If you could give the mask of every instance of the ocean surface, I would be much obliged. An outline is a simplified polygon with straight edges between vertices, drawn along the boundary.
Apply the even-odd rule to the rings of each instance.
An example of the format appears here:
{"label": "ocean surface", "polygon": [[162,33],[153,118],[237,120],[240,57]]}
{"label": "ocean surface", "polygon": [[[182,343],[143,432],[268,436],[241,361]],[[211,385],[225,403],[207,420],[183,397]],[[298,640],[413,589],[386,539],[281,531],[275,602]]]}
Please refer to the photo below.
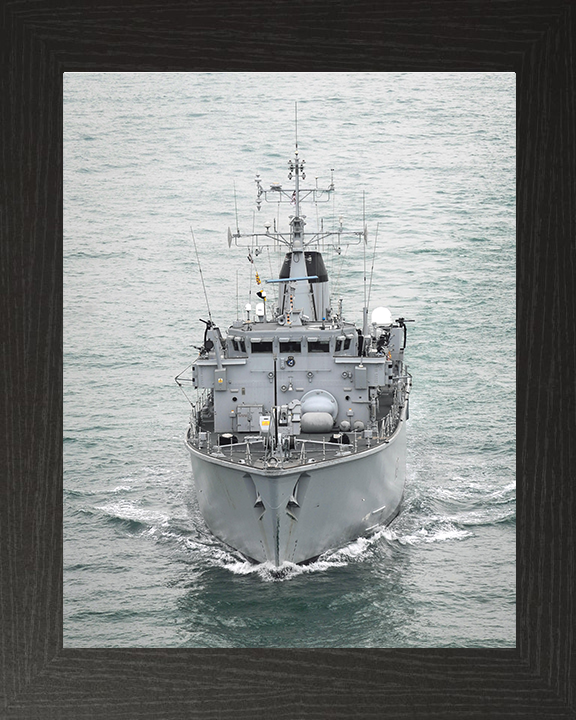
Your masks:
{"label": "ocean surface", "polygon": [[[500,73],[66,73],[64,83],[64,647],[269,647],[286,648],[515,647],[515,74]],[[361,231],[364,200],[369,236],[369,268],[376,237],[370,308],[382,305],[409,319],[406,358],[413,380],[407,436],[407,483],[402,513],[390,526],[322,557],[307,567],[252,565],[211,536],[199,514],[189,458],[183,442],[190,406],[173,379],[195,358],[207,312],[191,234],[194,230],[212,316],[225,329],[256,290],[245,251],[227,246],[227,229],[237,227],[248,233],[277,218],[273,205],[256,212],[256,173],[266,185],[285,182],[295,140],[294,101],[298,102],[298,143],[310,183],[328,186],[333,169],[336,200],[321,212],[310,205],[307,229],[343,223],[344,231]],[[361,320],[363,297],[363,247],[351,246],[340,255],[325,251],[334,302],[341,296],[346,320]],[[280,257],[268,251],[258,257],[256,268],[262,277],[275,277]]]}

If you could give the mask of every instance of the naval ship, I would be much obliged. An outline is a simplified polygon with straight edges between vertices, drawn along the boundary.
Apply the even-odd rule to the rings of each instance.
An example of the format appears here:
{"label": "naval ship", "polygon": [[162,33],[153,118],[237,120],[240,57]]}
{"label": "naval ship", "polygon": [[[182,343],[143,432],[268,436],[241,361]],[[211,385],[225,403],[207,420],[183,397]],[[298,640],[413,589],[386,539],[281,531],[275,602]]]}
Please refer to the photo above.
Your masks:
{"label": "naval ship", "polygon": [[[405,485],[406,427],[411,379],[404,361],[407,332],[405,318],[394,319],[387,308],[375,307],[370,316],[366,294],[366,263],[364,259],[364,302],[362,327],[344,319],[341,298],[333,308],[328,274],[321,250],[330,247],[338,255],[346,243],[367,245],[367,226],[346,238],[341,221],[332,231],[307,232],[303,204],[328,202],[334,191],[333,173],[328,188],[304,187],[305,168],[296,144],[295,156],[288,162],[290,187],[272,183],[267,189],[256,175],[258,211],[264,201],[288,208],[286,231],[266,223],[262,232],[246,235],[228,230],[228,246],[246,244],[251,268],[255,274],[258,302],[246,304],[243,315],[222,332],[209,314],[197,359],[175,379],[182,388],[187,381],[194,387],[190,420],[184,443],[190,455],[200,511],[211,533],[250,561],[279,567],[286,563],[305,564],[391,522],[399,512]],[[262,279],[254,269],[254,260],[267,245],[286,252],[277,277]]]}

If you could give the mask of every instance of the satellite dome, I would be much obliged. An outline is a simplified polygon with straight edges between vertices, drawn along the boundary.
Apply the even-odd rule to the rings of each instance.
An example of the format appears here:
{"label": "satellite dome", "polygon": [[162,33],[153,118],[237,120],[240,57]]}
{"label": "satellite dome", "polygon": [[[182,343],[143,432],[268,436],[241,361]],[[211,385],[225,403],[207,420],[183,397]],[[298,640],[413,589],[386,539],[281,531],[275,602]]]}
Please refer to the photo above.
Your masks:
{"label": "satellite dome", "polygon": [[392,324],[392,318],[391,313],[389,309],[381,306],[374,308],[371,316],[371,320],[372,324],[380,326],[388,326]]}

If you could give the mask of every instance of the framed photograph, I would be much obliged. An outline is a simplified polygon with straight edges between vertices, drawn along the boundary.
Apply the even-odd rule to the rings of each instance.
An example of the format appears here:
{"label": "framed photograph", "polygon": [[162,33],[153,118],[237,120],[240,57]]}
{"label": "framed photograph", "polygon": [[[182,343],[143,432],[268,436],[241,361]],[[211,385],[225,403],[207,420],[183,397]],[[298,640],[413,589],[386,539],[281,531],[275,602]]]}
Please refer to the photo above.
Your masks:
{"label": "framed photograph", "polygon": [[[6,501],[2,503],[2,711],[7,718],[282,717],[516,717],[573,717],[571,578],[573,497],[571,481],[574,388],[565,380],[573,370],[572,264],[574,168],[571,163],[574,9],[562,2],[524,12],[499,1],[488,8],[407,7],[353,8],[276,16],[277,7],[261,7],[256,24],[229,8],[171,5],[46,8],[9,4],[3,13],[3,89],[2,314],[4,325]],[[404,508],[395,521],[280,574],[266,562],[251,563],[241,548],[224,546],[205,522],[184,446],[189,410],[172,380],[205,346],[206,302],[224,330],[247,307],[240,280],[257,292],[255,276],[272,281],[279,269],[265,250],[249,259],[228,237],[276,221],[245,209],[257,196],[256,172],[267,191],[284,179],[295,149],[294,102],[298,103],[298,148],[313,188],[336,186],[340,204],[322,222],[369,230],[347,255],[325,248],[334,298],[360,327],[369,286],[375,308],[391,307],[393,321],[417,316],[407,329],[406,357],[415,387],[408,427]],[[305,222],[324,229],[313,205]],[[515,477],[519,487],[516,555]]]}

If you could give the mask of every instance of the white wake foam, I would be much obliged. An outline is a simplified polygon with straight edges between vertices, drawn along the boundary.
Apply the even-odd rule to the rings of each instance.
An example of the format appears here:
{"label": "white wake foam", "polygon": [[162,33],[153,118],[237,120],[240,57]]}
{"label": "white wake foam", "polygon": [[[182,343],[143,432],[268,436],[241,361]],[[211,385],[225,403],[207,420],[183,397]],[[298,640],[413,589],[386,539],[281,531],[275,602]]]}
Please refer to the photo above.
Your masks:
{"label": "white wake foam", "polygon": [[120,500],[115,502],[109,503],[103,505],[95,506],[95,509],[99,510],[112,518],[123,520],[136,522],[153,527],[158,525],[165,527],[169,525],[170,521],[170,517],[165,514],[153,511],[140,507],[134,503],[126,500]]}
{"label": "white wake foam", "polygon": [[430,543],[451,541],[464,539],[473,535],[472,532],[458,528],[449,521],[442,521],[437,524],[432,524],[422,527],[413,533],[405,534],[398,533],[392,530],[387,538],[391,541],[395,541],[403,545],[414,545],[422,543]]}

